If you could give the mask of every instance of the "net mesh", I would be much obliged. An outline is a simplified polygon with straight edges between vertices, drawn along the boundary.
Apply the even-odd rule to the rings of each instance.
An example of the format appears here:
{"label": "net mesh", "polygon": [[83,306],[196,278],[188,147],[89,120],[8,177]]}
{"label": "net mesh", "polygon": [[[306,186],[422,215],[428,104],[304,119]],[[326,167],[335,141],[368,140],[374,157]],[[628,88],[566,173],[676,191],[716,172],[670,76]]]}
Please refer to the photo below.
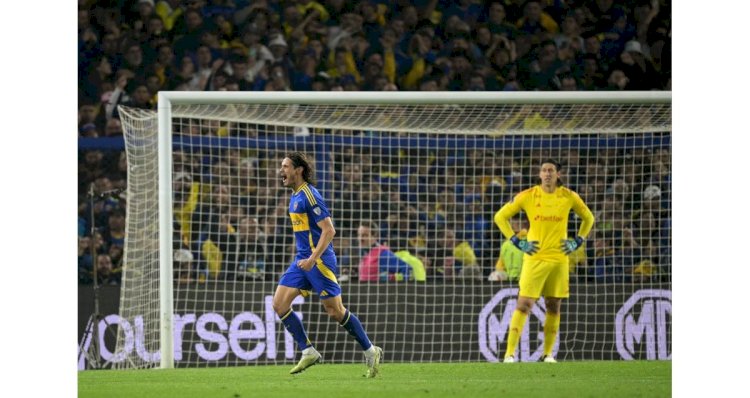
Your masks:
{"label": "net mesh", "polygon": [[[294,256],[294,244],[288,212],[290,192],[282,186],[277,173],[285,153],[301,150],[314,160],[318,188],[331,211],[337,232],[333,244],[338,258],[344,305],[359,316],[372,341],[384,347],[395,361],[493,361],[501,357],[518,281],[492,281],[504,240],[493,222],[493,214],[517,192],[535,184],[541,159],[552,158],[563,164],[563,182],[582,196],[597,219],[585,246],[571,256],[571,298],[564,307],[557,352],[560,359],[611,359],[623,354],[607,335],[614,329],[619,297],[643,289],[671,289],[671,105],[665,104],[621,105],[253,105],[179,105],[172,108],[173,149],[175,366],[222,366],[293,362],[298,352],[270,306],[277,281]],[[128,230],[121,302],[117,367],[158,367],[158,241],[156,115],[151,112],[122,108],[128,155]],[[316,347],[329,361],[362,362],[358,347],[344,330],[326,316],[317,297],[299,298],[294,305]],[[378,271],[373,281],[362,275],[361,263],[370,247],[363,235],[369,231],[407,262],[416,260],[424,269],[425,281],[416,281],[419,265],[403,267],[400,272]],[[538,359],[544,308],[542,299],[526,326],[520,347],[522,360]],[[632,356],[652,359],[654,348],[645,343],[629,348]],[[526,226],[521,214],[512,221],[517,229]],[[579,219],[571,215],[570,233],[577,231]],[[662,349],[671,353],[669,338]]]}
{"label": "net mesh", "polygon": [[125,321],[119,323],[116,350],[111,362],[127,367],[151,367],[158,363],[158,356],[154,357],[153,353],[159,353],[159,241],[157,172],[158,168],[158,124],[152,113],[142,112],[134,109],[130,111],[126,117],[122,117],[124,134],[127,145],[126,153],[128,169],[126,212],[126,240],[124,250],[119,316]]}
{"label": "net mesh", "polygon": [[391,105],[375,104],[341,105],[281,104],[270,106],[262,104],[240,104],[224,105],[197,104],[175,106],[172,113],[176,117],[182,117],[243,123],[250,120],[262,124],[278,124],[303,128],[371,130],[385,132],[426,132],[456,134],[500,134],[519,133],[523,134],[598,133],[664,132],[671,130],[671,106],[667,104],[495,104],[476,105],[408,104]]}

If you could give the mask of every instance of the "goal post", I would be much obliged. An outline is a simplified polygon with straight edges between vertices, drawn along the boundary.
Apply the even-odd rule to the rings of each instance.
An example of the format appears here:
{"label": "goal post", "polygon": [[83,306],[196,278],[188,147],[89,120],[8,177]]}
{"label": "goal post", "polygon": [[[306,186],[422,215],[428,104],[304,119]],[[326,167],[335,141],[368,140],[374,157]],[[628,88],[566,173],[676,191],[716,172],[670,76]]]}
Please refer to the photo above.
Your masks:
{"label": "goal post", "polygon": [[[428,265],[428,282],[359,282],[353,274],[343,281],[345,300],[355,302],[365,324],[375,326],[377,338],[395,347],[390,335],[408,337],[407,327],[428,334],[433,341],[400,345],[403,361],[496,360],[505,333],[498,325],[509,302],[497,292],[518,288],[512,281],[490,282],[487,275],[494,269],[499,245],[491,218],[502,203],[528,184],[542,155],[578,157],[574,186],[588,204],[614,224],[628,222],[639,234],[645,224],[633,221],[648,193],[632,192],[613,205],[608,192],[598,192],[601,184],[614,191],[622,179],[629,189],[658,186],[655,173],[672,173],[668,165],[641,167],[633,158],[652,160],[663,148],[671,156],[671,92],[640,92],[159,92],[157,112],[120,107],[128,162],[127,230],[117,345],[112,361],[118,367],[228,366],[257,363],[287,363],[293,359],[294,345],[269,312],[269,291],[287,264],[275,260],[260,278],[237,270],[244,265],[238,244],[246,217],[262,232],[264,257],[288,258],[290,230],[276,228],[284,215],[278,181],[272,178],[284,151],[301,149],[312,152],[321,191],[332,210],[344,256],[352,255],[347,266],[356,271],[356,233],[360,215],[367,213],[390,238],[390,246],[410,251]],[[611,318],[619,316],[616,292],[630,296],[644,289],[671,290],[671,239],[667,236],[657,249],[663,274],[658,278],[635,280],[632,270],[647,263],[631,263],[626,280],[585,273],[576,276],[578,289],[585,292],[560,327],[570,358],[644,357],[672,349],[633,342],[633,336],[604,336],[590,307],[600,293],[612,295]],[[430,242],[446,229],[447,219],[456,220],[456,242],[466,243],[463,252],[452,251],[451,261],[477,262],[477,274],[463,278],[449,273]],[[326,317],[311,312],[319,305],[316,298],[303,320],[309,333],[323,335],[337,359],[354,362],[357,358],[340,350],[356,351],[341,331],[325,329]],[[401,324],[388,319],[388,302],[425,312],[411,320],[405,313],[394,316]],[[175,267],[177,252],[194,262],[184,282]],[[449,217],[441,204],[447,194],[461,200]],[[664,192],[660,210],[671,217],[671,200]],[[608,171],[587,176],[585,170],[600,164]],[[582,267],[599,270],[594,258],[586,258]],[[609,319],[600,321],[614,334],[619,326]],[[621,254],[622,262],[635,262],[636,253]],[[441,189],[432,189],[430,179],[439,175]],[[526,357],[532,358],[536,339],[525,335],[532,347]],[[238,171],[253,173],[255,179],[246,182]],[[400,227],[398,214],[415,224]],[[478,211],[484,216],[479,222],[467,221]],[[564,330],[580,316],[581,327]],[[530,321],[525,332],[536,335],[535,324]],[[367,197],[367,208],[351,200]],[[488,308],[493,299],[505,307]],[[371,210],[395,205],[399,210]],[[602,232],[601,240],[616,239]],[[430,219],[439,212],[443,221]],[[441,288],[451,291],[438,298]]]}

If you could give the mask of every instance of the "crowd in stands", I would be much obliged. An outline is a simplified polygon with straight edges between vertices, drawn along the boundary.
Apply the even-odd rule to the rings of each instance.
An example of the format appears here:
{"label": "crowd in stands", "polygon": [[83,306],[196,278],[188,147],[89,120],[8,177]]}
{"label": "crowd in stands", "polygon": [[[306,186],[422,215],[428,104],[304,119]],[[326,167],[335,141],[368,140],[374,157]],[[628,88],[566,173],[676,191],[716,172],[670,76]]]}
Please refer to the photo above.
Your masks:
{"label": "crowd in stands", "polygon": [[[667,90],[671,88],[671,50],[670,3],[658,0],[530,1],[417,0],[324,1],[172,0],[79,0],[78,30],[79,70],[79,137],[122,137],[117,105],[155,110],[158,90],[426,91],[431,90]],[[377,280],[444,280],[460,276],[486,279],[498,261],[502,240],[491,216],[515,192],[534,183],[534,160],[553,155],[564,163],[564,182],[580,193],[598,220],[585,249],[573,254],[571,274],[583,281],[669,280],[671,273],[671,160],[669,148],[587,151],[572,149],[545,154],[474,150],[465,152],[459,163],[441,162],[446,154],[385,154],[341,148],[341,155],[330,163],[332,178],[322,192],[336,197],[330,203],[339,233],[334,241],[344,280],[362,280],[360,262],[376,247]],[[176,278],[185,283],[215,279],[275,279],[292,258],[287,210],[288,192],[279,189],[275,175],[282,153],[245,153],[230,151],[209,159],[189,153],[175,154],[175,206]],[[86,193],[125,189],[127,162],[123,151],[84,150],[79,152],[79,281],[90,284],[95,265],[100,284],[118,284],[122,268],[123,213],[125,198],[97,198],[92,210]],[[91,212],[96,230],[91,231]]]}

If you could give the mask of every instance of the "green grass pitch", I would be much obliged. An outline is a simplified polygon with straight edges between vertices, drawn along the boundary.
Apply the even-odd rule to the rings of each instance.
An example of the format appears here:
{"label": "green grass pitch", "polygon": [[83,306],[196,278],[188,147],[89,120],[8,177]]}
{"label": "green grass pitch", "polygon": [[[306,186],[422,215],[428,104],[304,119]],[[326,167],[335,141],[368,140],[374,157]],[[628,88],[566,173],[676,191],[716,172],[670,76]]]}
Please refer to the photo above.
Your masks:
{"label": "green grass pitch", "polygon": [[542,363],[385,363],[381,365],[381,374],[375,379],[364,379],[365,366],[349,364],[322,364],[314,366],[299,375],[288,375],[291,366],[257,366],[216,368],[124,371],[118,370],[90,371],[78,372],[78,397],[197,398],[302,397],[385,397],[389,398],[412,397],[555,397],[670,397],[672,392],[672,361],[581,361],[552,364]]}

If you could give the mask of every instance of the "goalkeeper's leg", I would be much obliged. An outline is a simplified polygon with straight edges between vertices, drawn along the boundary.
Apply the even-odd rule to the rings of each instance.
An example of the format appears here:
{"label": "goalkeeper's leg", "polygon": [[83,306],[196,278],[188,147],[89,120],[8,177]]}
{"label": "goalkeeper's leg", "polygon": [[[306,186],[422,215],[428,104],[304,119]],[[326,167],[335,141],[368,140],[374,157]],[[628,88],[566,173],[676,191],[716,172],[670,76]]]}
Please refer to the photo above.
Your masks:
{"label": "goalkeeper's leg", "polygon": [[554,362],[554,357],[552,356],[552,352],[558,333],[560,322],[560,318],[561,299],[553,297],[545,297],[546,310],[544,326],[544,333],[543,356],[545,362]]}
{"label": "goalkeeper's leg", "polygon": [[536,299],[519,295],[516,307],[510,322],[508,336],[508,341],[504,358],[504,362],[515,362],[515,352],[519,343],[520,337],[528,316],[530,310],[535,303]]}

